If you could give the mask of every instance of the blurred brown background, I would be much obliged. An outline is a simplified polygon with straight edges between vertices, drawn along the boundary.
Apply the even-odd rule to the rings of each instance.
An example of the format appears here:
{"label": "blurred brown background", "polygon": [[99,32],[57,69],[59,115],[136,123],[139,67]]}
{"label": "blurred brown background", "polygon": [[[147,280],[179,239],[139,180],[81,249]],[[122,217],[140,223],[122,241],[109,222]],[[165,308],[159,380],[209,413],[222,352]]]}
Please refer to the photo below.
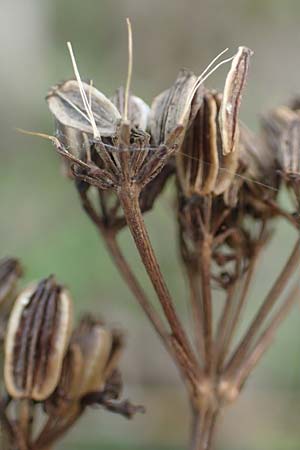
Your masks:
{"label": "blurred brown background", "polygon": [[[110,96],[125,79],[127,62],[127,41],[125,19],[128,15],[132,21],[134,37],[134,62],[133,91],[150,103],[152,97],[170,85],[181,67],[187,67],[199,73],[216,54],[228,46],[233,54],[238,45],[246,45],[254,50],[249,79],[242,106],[242,117],[253,130],[257,128],[259,114],[300,91],[300,27],[300,2],[296,0],[150,0],[0,0],[0,109],[0,254],[20,256],[26,268],[26,281],[39,278],[54,272],[72,291],[76,305],[76,313],[89,309],[106,317],[110,323],[122,326],[127,332],[128,347],[122,361],[126,392],[135,402],[146,404],[147,414],[130,421],[98,411],[91,411],[59,447],[64,450],[107,449],[179,449],[185,446],[189,418],[182,387],[173,366],[132,297],[121,281],[92,225],[81,211],[73,185],[61,176],[59,162],[51,145],[38,139],[16,134],[14,127],[53,133],[53,124],[44,99],[48,87],[73,75],[65,41],[72,40],[82,77],[92,77],[97,88]],[[277,340],[236,405],[226,411],[218,438],[218,450],[287,450],[300,448],[300,352],[299,311],[297,307],[282,328]],[[154,212],[147,215],[151,235],[163,269],[182,315],[187,315],[182,272],[177,258],[176,229],[173,217],[172,192],[167,192]],[[294,236],[289,228],[279,224],[279,231],[263,258],[252,294],[249,315],[275,277],[290,248]],[[147,289],[152,293],[137,257],[128,232],[123,232],[122,244]],[[227,68],[223,67],[207,81],[208,86],[222,88]]]}

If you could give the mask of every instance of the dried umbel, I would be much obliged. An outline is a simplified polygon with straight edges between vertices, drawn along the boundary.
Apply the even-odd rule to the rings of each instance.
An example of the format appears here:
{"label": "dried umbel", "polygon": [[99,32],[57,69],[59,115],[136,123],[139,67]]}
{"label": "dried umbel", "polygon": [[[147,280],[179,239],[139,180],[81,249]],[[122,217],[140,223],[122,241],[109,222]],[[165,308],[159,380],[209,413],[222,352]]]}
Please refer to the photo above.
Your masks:
{"label": "dried umbel", "polygon": [[[298,184],[298,101],[287,112],[281,110],[266,121],[265,132],[256,137],[239,121],[239,110],[252,52],[247,47],[240,47],[234,57],[214,65],[221,54],[198,77],[186,70],[180,71],[173,85],[155,98],[150,108],[138,97],[131,95],[132,49],[131,27],[128,20],[129,38],[129,64],[125,89],[119,88],[112,100],[81,79],[71,45],[69,47],[76,80],[70,80],[56,86],[49,92],[47,100],[57,126],[57,137],[41,135],[52,141],[65,161],[79,193],[82,206],[103,237],[116,265],[176,364],[186,387],[192,413],[191,446],[193,450],[210,450],[217,419],[224,407],[236,399],[252,371],[269,346],[280,323],[290,310],[299,294],[298,283],[286,294],[300,261],[300,244],[298,239],[289,258],[238,341],[236,337],[260,255],[270,237],[274,217],[280,215],[299,230],[299,220],[278,203],[278,192],[285,180],[299,199]],[[116,363],[119,358],[114,333],[101,323],[85,319],[74,332],[64,358],[61,375],[56,388],[44,404],[50,430],[56,417],[60,418],[62,427],[69,427],[89,404],[96,404],[129,417],[135,410],[127,401],[117,403],[121,385]],[[191,329],[180,317],[157,260],[142,214],[151,208],[168,180],[175,171],[177,180],[179,239],[183,264],[188,280],[188,295],[192,312],[193,338],[191,342]],[[160,309],[156,308],[149,299],[118,244],[117,233],[127,224],[156,294]],[[205,79],[223,63],[232,61],[222,94],[203,86]],[[36,442],[40,448],[60,433],[58,428],[48,435],[47,427]],[[216,288],[220,292],[216,302]]]}
{"label": "dried umbel", "polygon": [[218,195],[224,192],[229,186],[233,179],[238,166],[239,150],[239,132],[238,115],[243,89],[246,79],[251,51],[245,47],[241,47],[233,60],[231,68],[226,79],[223,95],[214,91],[204,90],[201,105],[196,111],[196,115],[192,120],[177,158],[177,169],[179,181],[185,196],[214,194]]}
{"label": "dried umbel", "polygon": [[69,340],[72,324],[72,307],[69,295],[64,288],[56,283],[55,278],[51,276],[35,286],[28,288],[21,293],[17,299],[9,318],[5,341],[5,363],[4,370],[5,382],[8,393],[14,398],[25,398],[40,401],[45,399],[54,391],[59,379],[63,360]]}
{"label": "dried umbel", "polygon": [[293,109],[288,106],[281,106],[275,109],[263,117],[262,122],[262,126],[263,134],[266,144],[275,156],[277,165],[277,172],[280,172],[284,182],[294,194],[293,200],[296,208],[299,212],[300,178],[300,155],[299,151],[300,145],[300,113],[295,104]]}

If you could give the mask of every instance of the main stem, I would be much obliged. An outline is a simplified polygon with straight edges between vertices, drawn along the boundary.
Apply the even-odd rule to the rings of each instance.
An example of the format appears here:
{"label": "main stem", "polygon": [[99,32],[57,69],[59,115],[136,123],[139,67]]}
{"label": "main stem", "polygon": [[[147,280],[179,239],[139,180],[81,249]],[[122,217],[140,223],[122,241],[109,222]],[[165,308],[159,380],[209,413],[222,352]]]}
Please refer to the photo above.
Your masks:
{"label": "main stem", "polygon": [[185,332],[175,310],[171,296],[166,285],[149,238],[142,215],[139,204],[139,187],[131,184],[120,189],[118,194],[128,225],[145,268],[156,292],[175,339],[182,348],[197,371],[198,365]]}
{"label": "main stem", "polygon": [[208,408],[205,412],[201,411],[193,411],[191,437],[190,450],[210,450],[213,448],[213,444],[216,428],[217,419],[220,411],[209,409]]}
{"label": "main stem", "polygon": [[89,199],[85,193],[80,193],[81,203],[85,211],[95,225],[102,236],[109,252],[114,262],[122,277],[144,311],[149,320],[152,324],[167,350],[171,353],[173,353],[173,348],[171,342],[169,333],[156,310],[154,309],[145,292],[138,281],[123,254],[117,241],[117,231],[108,229],[104,225],[101,218],[98,215]]}

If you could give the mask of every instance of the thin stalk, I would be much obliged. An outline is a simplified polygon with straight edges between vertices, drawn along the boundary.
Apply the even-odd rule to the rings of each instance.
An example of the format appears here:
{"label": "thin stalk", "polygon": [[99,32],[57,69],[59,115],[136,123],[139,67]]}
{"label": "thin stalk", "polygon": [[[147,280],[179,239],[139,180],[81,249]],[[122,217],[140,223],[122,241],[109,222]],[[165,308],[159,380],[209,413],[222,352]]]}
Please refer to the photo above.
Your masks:
{"label": "thin stalk", "polygon": [[128,225],[142,261],[158,297],[173,334],[176,339],[193,363],[194,367],[198,367],[197,361],[191,347],[186,334],[175,310],[172,299],[165,282],[151,244],[145,224],[143,219],[138,200],[139,196],[139,187],[134,185],[129,185],[120,190],[118,194]]}
{"label": "thin stalk", "polygon": [[226,373],[232,373],[239,366],[241,361],[250,348],[254,338],[280,295],[281,295],[287,284],[293,274],[299,263],[300,257],[300,239],[298,239],[295,244],[292,252],[289,258],[263,303],[257,314],[251,323],[249,328],[226,367]]}
{"label": "thin stalk", "polygon": [[261,334],[256,343],[254,347],[244,361],[236,376],[234,384],[235,384],[239,390],[246,380],[249,375],[257,364],[266,351],[272,343],[276,332],[282,321],[284,320],[299,297],[300,289],[297,284],[291,291],[288,296],[285,300],[283,304],[274,316],[270,323],[267,327],[265,331]]}
{"label": "thin stalk", "polygon": [[212,240],[210,234],[204,234],[200,249],[200,269],[202,302],[203,314],[203,334],[205,353],[205,363],[207,372],[210,373],[213,367],[213,321],[212,302],[211,279],[211,248]]}
{"label": "thin stalk", "polygon": [[192,425],[192,429],[191,450],[212,450],[213,442],[215,434],[217,420],[219,411],[215,410],[207,409],[204,414],[200,411],[199,413],[194,413],[193,421]]}
{"label": "thin stalk", "polygon": [[219,341],[219,346],[220,352],[218,356],[218,368],[221,368],[225,360],[230,348],[232,341],[237,329],[242,313],[244,310],[248,293],[254,273],[257,261],[258,252],[256,252],[252,259],[246,274],[242,288],[242,293],[238,296],[237,305],[234,312],[234,307],[236,302],[231,299],[227,300],[231,303],[225,306],[224,315],[227,314],[224,318],[224,332],[222,336],[221,335]]}
{"label": "thin stalk", "polygon": [[217,369],[220,369],[222,366],[226,351],[225,349],[226,343],[226,338],[228,334],[228,327],[232,313],[233,304],[235,301],[235,296],[237,287],[237,283],[234,283],[234,285],[228,287],[227,294],[223,308],[219,321],[217,325],[217,329],[215,341],[216,361],[217,365]]}
{"label": "thin stalk", "polygon": [[19,410],[19,425],[22,433],[28,444],[30,440],[31,429],[32,409],[32,406],[30,400],[26,399],[21,399],[18,406]]}
{"label": "thin stalk", "polygon": [[190,444],[190,449],[192,450],[196,450],[200,448],[200,446],[202,435],[202,431],[204,419],[204,415],[199,412],[201,411],[194,410],[193,409],[192,414],[191,432],[190,435],[191,439]]}
{"label": "thin stalk", "polygon": [[168,351],[171,351],[172,347],[169,334],[164,324],[161,320],[158,314],[148,299],[144,291],[138,282],[124,256],[116,239],[116,236],[112,234],[108,235],[106,232],[105,241],[108,249],[116,266],[140,305],[163,342]]}
{"label": "thin stalk", "polygon": [[73,426],[75,422],[79,419],[83,412],[83,408],[80,408],[77,413],[73,414],[64,424],[56,428],[51,431],[45,433],[42,431],[40,435],[37,439],[32,446],[30,450],[43,450],[50,447],[58,440]]}
{"label": "thin stalk", "polygon": [[202,362],[204,361],[204,356],[205,352],[204,348],[203,329],[203,321],[201,313],[201,307],[199,295],[199,281],[198,274],[188,268],[187,271],[189,285],[190,297],[190,301],[194,331],[196,348]]}
{"label": "thin stalk", "polygon": [[124,256],[117,241],[116,233],[110,232],[105,228],[100,218],[94,209],[86,194],[82,193],[80,195],[83,207],[85,211],[91,219],[104,239],[108,250],[116,266],[125,282],[137,300],[138,302],[157,332],[167,350],[172,353],[173,349],[170,340],[170,336],[165,326],[161,320],[158,314],[147,297],[144,291],[134,274]]}

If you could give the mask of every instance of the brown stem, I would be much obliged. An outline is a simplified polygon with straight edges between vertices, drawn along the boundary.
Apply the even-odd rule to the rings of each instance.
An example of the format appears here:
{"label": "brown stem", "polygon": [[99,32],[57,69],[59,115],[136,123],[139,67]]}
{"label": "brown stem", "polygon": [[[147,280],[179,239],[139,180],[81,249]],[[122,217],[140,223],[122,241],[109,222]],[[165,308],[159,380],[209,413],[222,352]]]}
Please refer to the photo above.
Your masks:
{"label": "brown stem", "polygon": [[222,323],[219,337],[218,342],[219,353],[217,357],[218,361],[218,366],[219,370],[222,367],[229,350],[243,311],[245,307],[247,296],[253,276],[257,261],[258,251],[256,251],[252,258],[250,265],[245,276],[241,294],[238,296],[236,308],[234,312],[234,309],[236,302],[234,298],[228,294],[229,297],[226,302],[223,314],[223,323]]}
{"label": "brown stem", "polygon": [[201,243],[200,254],[201,259],[199,264],[200,268],[201,286],[202,299],[203,317],[203,333],[205,352],[205,359],[206,369],[209,374],[213,367],[213,339],[212,341],[213,333],[212,302],[211,279],[211,251],[212,239],[209,234],[204,234],[203,239]]}
{"label": "brown stem", "polygon": [[190,446],[190,450],[198,450],[200,445],[202,430],[203,421],[204,417],[203,418],[199,411],[194,410],[192,414],[191,432],[190,433],[191,439]]}
{"label": "brown stem", "polygon": [[286,317],[295,303],[295,302],[299,297],[300,288],[299,288],[298,283],[291,291],[281,307],[274,316],[270,323],[265,330],[258,339],[253,349],[244,361],[237,374],[235,380],[234,384],[236,385],[238,390],[240,389],[251,372],[257,364],[263,355],[272,343],[276,332],[281,323]]}
{"label": "brown stem", "polygon": [[202,361],[204,361],[204,357],[205,353],[204,349],[203,328],[203,320],[201,312],[201,300],[199,297],[199,281],[198,274],[194,271],[187,268],[187,272],[189,284],[190,296],[190,300],[193,324],[194,324],[194,331],[196,347],[199,355]]}
{"label": "brown stem", "polygon": [[217,330],[215,340],[215,346],[217,369],[219,369],[222,367],[225,356],[227,349],[226,341],[227,341],[226,337],[228,336],[228,328],[230,321],[232,313],[233,304],[235,301],[235,297],[237,286],[237,281],[233,286],[229,286],[227,291],[227,295],[225,301],[218,324],[217,325]]}
{"label": "brown stem", "polygon": [[30,450],[43,450],[50,447],[58,440],[73,426],[75,422],[79,419],[83,412],[83,408],[81,408],[70,417],[61,425],[48,430],[44,429],[40,434],[32,446]]}
{"label": "brown stem", "polygon": [[192,437],[190,446],[191,450],[211,450],[213,447],[213,441],[215,433],[218,414],[217,410],[207,409],[204,414],[200,412],[194,412],[193,416],[192,429],[191,435]]}
{"label": "brown stem", "polygon": [[119,197],[128,225],[143,263],[154,288],[174,336],[184,350],[196,368],[198,365],[192,350],[186,334],[175,310],[170,294],[166,285],[154,252],[147,232],[139,205],[139,188],[134,185],[127,185],[118,192]]}
{"label": "brown stem", "polygon": [[226,370],[227,375],[233,372],[239,365],[244,356],[248,351],[256,334],[267,317],[278,298],[280,296],[294,272],[300,260],[300,239],[298,239],[289,258],[263,303],[245,335],[228,364]]}
{"label": "brown stem", "polygon": [[105,233],[105,242],[116,266],[122,275],[123,278],[134,295],[158,334],[166,347],[172,354],[172,347],[169,334],[166,329],[158,314],[146,296],[146,295],[135,277],[120,248],[115,235],[111,234]]}
{"label": "brown stem", "polygon": [[170,341],[170,336],[165,326],[161,320],[158,314],[147,297],[143,289],[136,278],[124,256],[117,241],[116,234],[117,233],[107,230],[92,205],[90,201],[85,193],[80,193],[83,208],[96,226],[103,238],[109,252],[116,266],[125,282],[128,286],[157,332],[168,351],[172,353],[174,351]]}

